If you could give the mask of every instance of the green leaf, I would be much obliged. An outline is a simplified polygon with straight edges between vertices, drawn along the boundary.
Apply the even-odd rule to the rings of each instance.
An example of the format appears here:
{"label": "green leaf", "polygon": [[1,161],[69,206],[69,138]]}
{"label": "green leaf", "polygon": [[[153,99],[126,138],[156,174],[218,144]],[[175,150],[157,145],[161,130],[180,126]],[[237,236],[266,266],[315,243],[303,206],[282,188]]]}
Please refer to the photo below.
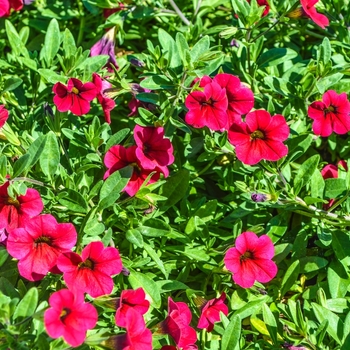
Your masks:
{"label": "green leaf", "polygon": [[341,73],[335,73],[335,74],[328,76],[325,77],[317,81],[316,86],[319,92],[322,94],[331,87],[341,80],[344,75]]}
{"label": "green leaf", "polygon": [[126,231],[125,238],[131,243],[136,245],[137,247],[142,248],[143,248],[144,243],[143,241],[143,237],[138,229],[130,229]]}
{"label": "green leaf", "polygon": [[200,56],[208,52],[210,47],[210,40],[208,35],[206,35],[200,39],[192,48],[190,52],[191,58],[192,58],[192,62],[199,60]]}
{"label": "green leaf", "polygon": [[329,39],[326,37],[324,37],[324,38],[321,45],[320,45],[318,53],[318,62],[321,61],[324,65],[324,66],[330,61],[331,57],[331,45]]}
{"label": "green leaf", "polygon": [[151,218],[143,223],[143,225],[138,227],[137,229],[144,235],[150,237],[160,237],[166,235],[167,235],[171,232],[171,228],[168,224],[163,221],[159,219],[153,218]]}
{"label": "green leaf", "polygon": [[306,153],[311,144],[313,139],[312,135],[309,133],[307,134],[298,136],[287,140],[286,144],[288,147],[288,154],[284,161],[284,164],[290,163],[290,162],[294,161]]}
{"label": "green leaf", "polygon": [[327,276],[329,288],[330,293],[332,298],[342,298],[346,295],[348,288],[350,285],[350,279],[344,267],[341,263],[336,260],[333,260],[327,270]]}
{"label": "green leaf", "polygon": [[286,232],[288,228],[289,224],[289,220],[291,215],[291,213],[287,211],[278,215],[277,215],[270,220],[267,224],[266,230],[266,234],[272,239],[273,243],[275,243],[281,239]]}
{"label": "green leaf", "polygon": [[140,82],[140,86],[144,88],[152,90],[167,89],[172,89],[174,88],[174,84],[164,75],[152,75],[154,76],[149,76]]}
{"label": "green leaf", "polygon": [[15,89],[22,84],[23,80],[20,78],[16,77],[12,77],[8,79],[7,79],[4,84],[2,91],[2,92],[11,91]]}
{"label": "green leaf", "polygon": [[67,188],[62,192],[60,194],[61,198],[58,200],[60,204],[64,205],[66,208],[74,212],[86,213],[88,208],[87,203],[83,196],[78,192],[68,188]]}
{"label": "green leaf", "polygon": [[21,39],[14,26],[10,21],[6,19],[5,22],[6,33],[11,47],[15,56],[23,56],[29,58],[28,50],[26,48]]}
{"label": "green leaf", "polygon": [[181,66],[181,58],[177,51],[176,43],[172,36],[167,33],[167,32],[160,28],[159,27],[158,33],[158,37],[160,44],[165,51],[168,52],[169,56],[168,55],[170,62],[170,68],[176,68],[180,66]]}
{"label": "green leaf", "polygon": [[166,279],[168,278],[168,274],[165,269],[163,262],[162,262],[154,249],[149,245],[145,243],[144,244],[144,248],[147,253],[152,259],[156,264],[160,270],[164,275]]}
{"label": "green leaf", "polygon": [[56,173],[60,160],[60,151],[56,135],[51,131],[49,131],[46,136],[46,140],[45,147],[42,152],[39,160],[40,164],[42,170],[45,175],[50,177]]}
{"label": "green leaf", "polygon": [[186,66],[186,59],[185,52],[186,50],[189,51],[189,47],[186,39],[182,33],[180,32],[179,31],[176,35],[176,41],[177,51],[179,54],[182,60],[184,66]]}
{"label": "green leaf", "polygon": [[66,84],[67,80],[67,77],[65,76],[60,75],[53,71],[49,69],[45,69],[39,68],[41,69],[38,69],[39,74],[48,82],[52,84],[54,84],[58,82],[60,82],[64,84]]}
{"label": "green leaf", "polygon": [[320,155],[316,154],[307,159],[299,168],[295,178],[294,181],[295,190],[296,194],[299,192],[302,187],[307,185],[311,178],[314,172],[317,168],[320,159]]}
{"label": "green leaf", "polygon": [[256,313],[260,310],[261,310],[263,304],[266,303],[266,302],[268,298],[269,297],[265,296],[258,299],[254,300],[253,300],[248,303],[241,308],[234,312],[233,316],[237,316],[241,318],[239,319],[243,319],[248,317],[255,313]]}
{"label": "green leaf", "polygon": [[316,303],[312,302],[311,304],[312,306],[311,310],[313,311],[317,319],[320,323],[324,322],[324,320],[328,320],[329,323],[327,329],[328,334],[339,344],[341,344],[340,338],[341,339],[342,339],[343,333],[343,327],[344,327],[343,323],[339,317],[337,315],[330,311],[326,308],[321,306]]}
{"label": "green leaf", "polygon": [[125,128],[120,130],[111,136],[106,143],[105,152],[107,152],[112,146],[120,144],[128,134],[129,134],[130,130],[129,128]]}
{"label": "green leaf", "polygon": [[272,312],[266,303],[264,303],[262,308],[263,314],[263,319],[270,335],[272,340],[275,345],[277,345],[277,325],[276,320]]}
{"label": "green leaf", "polygon": [[20,301],[15,310],[13,317],[14,321],[20,317],[25,317],[32,316],[34,313],[38,303],[38,288],[34,287],[28,290],[28,291],[21,301]]}
{"label": "green leaf", "polygon": [[66,58],[68,58],[75,55],[77,49],[74,37],[68,28],[66,28],[63,35],[63,48],[65,55]]}
{"label": "green leaf", "polygon": [[308,257],[301,258],[300,261],[300,272],[302,273],[306,273],[316,271],[321,269],[325,267],[328,263],[329,262],[325,259],[320,257],[314,256],[306,256]]}
{"label": "green leaf", "polygon": [[230,322],[226,328],[222,337],[221,348],[221,350],[238,350],[239,348],[239,343],[241,332],[241,320],[238,316],[233,316],[230,321]]}
{"label": "green leaf", "polygon": [[161,300],[160,291],[158,286],[155,281],[154,281],[146,275],[138,272],[132,271],[131,272],[129,278],[128,276],[128,281],[129,281],[133,289],[138,289],[136,288],[142,287],[149,296],[151,297],[152,301],[152,306],[158,309],[161,305]]}
{"label": "green leaf", "polygon": [[159,209],[160,213],[164,213],[166,211],[180,200],[185,197],[185,195],[189,186],[189,171],[185,169],[181,169],[173,175],[167,179],[167,181],[160,189],[159,194],[163,196],[169,198],[160,204]]}
{"label": "green leaf", "polygon": [[156,282],[160,289],[160,294],[164,293],[177,290],[186,290],[190,288],[185,284],[179,281],[175,280],[158,280]]}
{"label": "green leaf", "polygon": [[51,66],[52,62],[55,58],[58,52],[61,43],[60,32],[58,21],[54,18],[50,21],[45,37],[44,45],[42,49],[43,51],[43,57],[45,60],[47,64],[47,66]]}
{"label": "green leaf", "polygon": [[343,265],[347,267],[350,263],[350,238],[348,233],[343,230],[334,230],[332,236],[332,246],[337,258]]}
{"label": "green leaf", "polygon": [[18,159],[15,163],[13,169],[13,178],[17,177],[21,174],[26,172],[30,168],[31,162],[31,158],[30,154],[27,153]]}
{"label": "green leaf", "polygon": [[297,278],[300,272],[300,264],[299,260],[296,260],[289,266],[283,277],[281,285],[281,295],[284,296],[290,289],[297,280]]}
{"label": "green leaf", "polygon": [[46,142],[47,138],[45,135],[41,135],[32,143],[28,149],[28,154],[30,154],[31,158],[31,166],[35,165],[36,163],[39,159],[45,147]]}
{"label": "green leaf", "polygon": [[325,180],[325,185],[324,196],[327,198],[331,199],[338,198],[346,194],[347,188],[346,181],[345,179],[335,178],[330,178]]}
{"label": "green leaf", "polygon": [[257,63],[260,68],[271,66],[275,66],[281,64],[298,56],[297,52],[291,49],[287,48],[274,48],[265,52],[258,58]]}

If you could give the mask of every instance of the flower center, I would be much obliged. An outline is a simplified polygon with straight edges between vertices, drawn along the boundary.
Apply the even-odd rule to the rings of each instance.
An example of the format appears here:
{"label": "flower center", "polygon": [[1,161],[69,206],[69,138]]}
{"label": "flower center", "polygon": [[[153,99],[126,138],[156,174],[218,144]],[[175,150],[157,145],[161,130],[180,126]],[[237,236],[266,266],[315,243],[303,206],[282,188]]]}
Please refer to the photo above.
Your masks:
{"label": "flower center", "polygon": [[251,140],[256,139],[264,139],[265,136],[263,132],[259,130],[257,130],[253,132],[250,136]]}
{"label": "flower center", "polygon": [[146,155],[150,152],[151,148],[149,144],[145,143],[144,142],[143,149],[143,150]]}
{"label": "flower center", "polygon": [[296,19],[298,18],[307,16],[306,13],[302,7],[296,9],[292,11],[291,11],[288,13],[287,13],[286,17],[293,18],[291,19]]}
{"label": "flower center", "polygon": [[71,91],[73,93],[77,95],[78,93],[79,95],[79,90],[75,87],[73,87]]}
{"label": "flower center", "polygon": [[246,251],[242,256],[241,254],[240,261],[244,261],[250,259],[254,258],[253,257],[253,253],[249,251]]}
{"label": "flower center", "polygon": [[211,98],[205,102],[202,103],[203,106],[208,106],[206,105],[213,106],[213,104],[217,101],[212,100],[212,98]]}
{"label": "flower center", "polygon": [[16,199],[9,197],[8,197],[6,201],[7,206],[8,205],[12,205],[16,207],[18,210],[20,207],[20,202]]}
{"label": "flower center", "polygon": [[71,310],[67,308],[63,308],[60,315],[60,319],[63,323],[64,321],[71,312]]}
{"label": "flower center", "polygon": [[79,270],[85,268],[89,268],[87,269],[93,270],[94,268],[95,263],[92,260],[89,259],[85,260],[85,261],[78,264],[78,268]]}
{"label": "flower center", "polygon": [[51,246],[52,242],[51,238],[50,238],[46,236],[41,236],[36,239],[35,240],[34,242],[36,245],[37,248],[39,244],[43,244],[44,243],[50,246]]}
{"label": "flower center", "polygon": [[334,106],[331,105],[326,109],[325,110],[326,113],[332,112],[336,112],[336,108]]}

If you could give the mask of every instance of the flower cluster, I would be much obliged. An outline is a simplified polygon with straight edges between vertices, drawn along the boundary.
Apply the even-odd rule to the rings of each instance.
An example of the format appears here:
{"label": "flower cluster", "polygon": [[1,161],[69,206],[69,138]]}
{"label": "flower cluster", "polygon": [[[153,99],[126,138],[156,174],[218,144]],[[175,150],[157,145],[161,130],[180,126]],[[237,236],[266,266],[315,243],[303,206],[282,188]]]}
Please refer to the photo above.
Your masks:
{"label": "flower cluster", "polygon": [[153,173],[148,183],[153,183],[159,179],[161,172],[166,178],[169,174],[168,166],[174,162],[173,147],[169,139],[164,137],[164,127],[144,127],[136,125],[134,129],[134,137],[136,146],[125,147],[121,145],[112,146],[107,152],[104,159],[105,164],[108,169],[104,175],[104,179],[108,178],[112,173],[120,169],[129,165],[133,167],[132,175],[124,191],[131,196],[135,195],[148,176]]}

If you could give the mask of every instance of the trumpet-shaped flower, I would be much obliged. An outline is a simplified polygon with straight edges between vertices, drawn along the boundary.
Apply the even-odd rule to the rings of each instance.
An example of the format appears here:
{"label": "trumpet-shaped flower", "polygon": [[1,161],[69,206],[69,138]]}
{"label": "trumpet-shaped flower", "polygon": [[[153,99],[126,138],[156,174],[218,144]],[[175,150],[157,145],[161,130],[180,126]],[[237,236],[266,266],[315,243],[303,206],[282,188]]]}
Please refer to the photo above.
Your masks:
{"label": "trumpet-shaped flower", "polygon": [[350,110],[350,103],[347,98],[347,94],[345,93],[337,94],[334,90],[330,90],[323,94],[322,101],[314,101],[308,108],[308,114],[310,118],[314,120],[312,127],[315,134],[325,137],[330,136],[334,132],[338,134],[346,134],[350,129],[350,120],[349,116]]}
{"label": "trumpet-shaped flower", "polygon": [[44,322],[46,330],[49,336],[53,338],[58,338],[62,336],[67,343],[73,347],[77,347],[83,343],[86,337],[86,331],[94,328],[97,322],[98,316],[97,312],[93,305],[84,302],[84,297],[83,293],[73,293],[71,290],[63,289],[52,294],[49,299],[50,308],[44,312]]}
{"label": "trumpet-shaped flower", "polygon": [[66,284],[71,291],[75,289],[89,294],[95,298],[99,296],[111,293],[113,288],[113,281],[111,276],[121,273],[122,268],[122,264],[118,250],[113,247],[109,247],[105,248],[102,242],[98,241],[96,242],[92,242],[83,249],[81,256],[73,252],[68,252],[63,254],[58,258],[57,265],[59,270],[63,272],[63,277]]}
{"label": "trumpet-shaped flower", "polygon": [[3,127],[7,120],[9,115],[8,111],[5,107],[4,105],[0,105],[0,128]]}
{"label": "trumpet-shaped flower", "polygon": [[249,288],[253,286],[255,281],[266,283],[272,280],[277,275],[277,265],[271,260],[274,255],[274,246],[272,240],[266,234],[259,237],[254,233],[247,231],[249,232],[244,232],[236,239],[234,248],[230,248],[226,253],[224,260],[226,268],[233,273],[233,279],[235,283],[244,288]]}
{"label": "trumpet-shaped flower", "polygon": [[23,228],[19,228],[12,230],[9,234],[7,242],[7,249],[10,255],[19,260],[18,266],[19,272],[22,276],[31,281],[36,281],[41,279],[51,270],[56,268],[57,260],[59,255],[64,252],[70,251],[72,247],[76,244],[77,234],[74,226],[70,223],[57,223],[56,219],[51,214],[47,214],[37,216],[27,220]]}
{"label": "trumpet-shaped flower", "polygon": [[74,115],[80,116],[85,114],[89,112],[90,108],[90,103],[97,95],[96,86],[91,82],[83,83],[79,80],[75,78],[70,78],[66,86],[60,82],[56,83],[53,87],[53,91],[55,94],[53,100],[58,110],[61,112],[71,111]]}
{"label": "trumpet-shaped flower", "polygon": [[169,169],[166,167],[174,162],[173,149],[172,144],[169,139],[164,137],[164,128],[160,127],[144,127],[136,125],[134,129],[134,138],[137,146],[136,151],[136,155],[143,168],[146,169],[152,170],[156,168],[160,169],[163,173],[166,178],[169,174]]}
{"label": "trumpet-shaped flower", "polygon": [[118,306],[115,317],[116,325],[120,327],[126,327],[127,321],[127,313],[129,310],[131,308],[136,311],[143,315],[148,311],[150,305],[149,301],[145,299],[146,295],[142,287],[135,290],[123,290],[120,297],[118,301]]}
{"label": "trumpet-shaped flower", "polygon": [[40,214],[43,209],[43,204],[42,200],[38,191],[34,189],[28,188],[25,195],[20,195],[15,198],[10,197],[8,193],[8,188],[11,182],[7,181],[0,187],[0,229],[3,228],[10,232],[10,231],[19,227],[23,227],[27,220]]}
{"label": "trumpet-shaped flower", "polygon": [[325,15],[321,14],[316,11],[315,5],[320,0],[301,0],[301,2],[302,8],[305,13],[305,15],[312,19],[317,25],[324,29],[325,27],[329,25],[329,21],[327,17]]}
{"label": "trumpet-shaped flower", "polygon": [[254,165],[263,159],[272,161],[276,161],[287,155],[288,151],[287,147],[282,142],[287,139],[289,134],[289,128],[283,116],[281,115],[276,115],[272,117],[266,110],[257,110],[247,114],[244,122],[234,123],[229,130],[228,135],[229,140],[235,147],[236,154],[237,158],[245,164]]}
{"label": "trumpet-shaped flower", "polygon": [[220,312],[227,316],[228,312],[228,308],[225,304],[226,294],[223,292],[219,298],[212,299],[205,302],[201,309],[201,315],[199,319],[197,328],[201,329],[205,329],[209,332],[213,331],[214,323],[220,321]]}

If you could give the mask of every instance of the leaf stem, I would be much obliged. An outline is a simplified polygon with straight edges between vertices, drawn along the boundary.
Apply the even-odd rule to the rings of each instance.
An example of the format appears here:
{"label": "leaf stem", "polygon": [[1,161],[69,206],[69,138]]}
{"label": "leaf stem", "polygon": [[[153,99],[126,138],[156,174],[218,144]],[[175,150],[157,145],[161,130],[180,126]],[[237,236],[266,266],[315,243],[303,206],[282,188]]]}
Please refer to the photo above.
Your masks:
{"label": "leaf stem", "polygon": [[169,2],[175,11],[181,19],[187,26],[191,25],[191,22],[189,21],[178,7],[174,1],[173,0],[169,0]]}

